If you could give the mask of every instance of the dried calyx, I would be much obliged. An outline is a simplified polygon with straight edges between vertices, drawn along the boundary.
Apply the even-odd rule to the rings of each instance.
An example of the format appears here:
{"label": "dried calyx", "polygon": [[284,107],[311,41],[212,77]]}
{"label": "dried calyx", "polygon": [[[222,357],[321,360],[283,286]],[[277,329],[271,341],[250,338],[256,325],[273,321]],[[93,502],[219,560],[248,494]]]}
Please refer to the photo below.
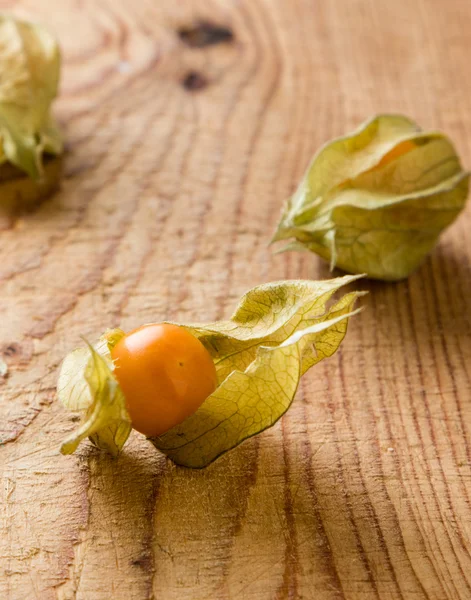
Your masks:
{"label": "dried calyx", "polygon": [[453,145],[444,134],[433,132],[422,132],[415,122],[401,115],[381,115],[367,122],[352,134],[328,143],[315,156],[296,192],[286,205],[273,241],[292,240],[283,250],[309,250],[329,261],[332,268],[336,266],[350,273],[365,273],[371,278],[387,280],[402,280],[416,269],[435,245],[441,232],[452,223],[464,206],[468,192],[469,173],[463,170]]}
{"label": "dried calyx", "polygon": [[[335,353],[345,336],[349,317],[359,311],[353,307],[362,292],[349,292],[332,305],[328,301],[339,288],[354,281],[357,277],[347,276],[325,281],[284,281],[257,286],[244,295],[230,320],[202,325],[180,325],[200,340],[214,361],[218,384],[216,389],[191,416],[162,435],[151,439],[152,443],[176,463],[187,467],[202,468],[246,439],[273,425],[291,405],[301,376],[314,365]],[[132,428],[123,393],[113,373],[114,367],[110,352],[125,334],[118,328],[104,334],[97,344],[76,350],[67,356],[62,366],[58,384],[58,397],[68,409],[81,414],[82,421],[78,428],[62,445],[62,453],[73,453],[80,442],[88,437],[99,447],[115,454],[121,450]]]}
{"label": "dried calyx", "polygon": [[0,71],[2,75],[0,82],[0,185],[2,192],[2,205],[10,199],[32,201],[41,196],[48,194],[56,185],[60,175],[60,155],[63,149],[60,131],[51,114],[51,104],[57,93],[60,71],[60,54],[58,46],[53,36],[39,25],[28,23],[5,16],[0,16]]}

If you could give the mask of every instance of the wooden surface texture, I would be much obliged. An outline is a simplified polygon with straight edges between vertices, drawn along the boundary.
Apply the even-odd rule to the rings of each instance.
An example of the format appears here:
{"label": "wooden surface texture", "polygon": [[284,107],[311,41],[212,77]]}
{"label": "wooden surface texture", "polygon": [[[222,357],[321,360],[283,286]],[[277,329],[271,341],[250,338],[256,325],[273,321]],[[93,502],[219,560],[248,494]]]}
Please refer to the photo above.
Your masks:
{"label": "wooden surface texture", "polygon": [[[0,491],[0,599],[7,600],[467,600],[471,598],[471,204],[444,236],[434,253],[409,280],[398,284],[364,282],[366,311],[354,319],[340,351],[305,375],[291,411],[272,429],[248,441],[204,471],[194,472],[173,466],[138,434],[133,434],[120,458],[114,461],[85,443],[76,455],[65,457],[57,452],[62,439],[76,425],[55,400],[55,384],[59,362],[84,336],[91,339],[108,327],[132,328],[146,322],[166,319],[205,320],[229,316],[238,297],[252,285],[282,278],[326,278],[329,268],[313,254],[274,255],[267,245],[286,197],[292,193],[314,151],[327,140],[349,131],[376,112],[404,112],[425,127],[444,130],[455,142],[465,165],[471,166],[470,0],[0,0],[0,8],[47,24],[59,36],[64,56],[61,96],[54,107],[68,138],[62,191],[31,213],[1,214],[0,249],[0,352],[10,373],[0,381]],[[193,25],[203,19],[221,28]]]}

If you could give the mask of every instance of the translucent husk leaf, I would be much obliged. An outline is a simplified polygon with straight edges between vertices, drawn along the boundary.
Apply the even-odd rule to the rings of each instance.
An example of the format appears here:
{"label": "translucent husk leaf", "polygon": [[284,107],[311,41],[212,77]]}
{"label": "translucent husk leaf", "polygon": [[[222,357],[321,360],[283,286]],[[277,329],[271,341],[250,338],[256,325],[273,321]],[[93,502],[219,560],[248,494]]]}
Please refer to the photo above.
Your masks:
{"label": "translucent husk leaf", "polygon": [[[289,407],[293,399],[301,376],[309,368],[336,351],[346,333],[348,318],[355,313],[354,304],[361,292],[350,292],[330,308],[326,306],[333,294],[341,287],[355,280],[359,276],[347,276],[326,281],[284,281],[262,285],[252,289],[243,297],[231,319],[205,325],[181,325],[201,340],[214,360],[219,384],[216,390],[193,415],[161,436],[150,439],[155,446],[178,464],[195,468],[204,467],[223,453],[275,423]],[[125,414],[123,427],[129,424],[124,398],[113,375],[109,349],[125,334],[120,330],[112,330],[103,337],[90,356],[90,348],[76,350],[65,359],[59,379],[59,398],[69,409],[84,412],[83,424],[63,445],[63,452],[73,452],[82,439],[93,434],[93,440],[101,449],[110,446],[118,452],[121,446],[116,441],[120,415]],[[113,444],[102,432],[113,423]],[[124,434],[118,441],[125,442]]]}
{"label": "translucent husk leaf", "polygon": [[99,448],[107,451],[113,455],[117,455],[126,441],[131,430],[131,422],[125,406],[125,398],[113,374],[113,365],[110,352],[113,346],[125,334],[120,330],[113,330],[102,337],[95,347],[89,345],[85,348],[79,348],[68,355],[62,365],[58,383],[58,398],[70,411],[82,414],[82,420],[77,430],[62,443],[61,450],[62,454],[70,454],[74,452],[81,441],[88,437]]}
{"label": "translucent husk leaf", "polygon": [[244,371],[236,370],[231,373],[193,415],[158,438],[151,439],[154,445],[177,464],[193,468],[205,467],[226,451],[236,446],[246,439],[272,426],[287,410],[293,401],[301,376],[311,367],[321,360],[332,355],[338,348],[346,332],[348,318],[358,312],[351,310],[357,294],[348,295],[320,321],[296,332],[277,346],[258,346],[255,358]]}
{"label": "translucent husk leaf", "polygon": [[29,175],[33,180],[41,180],[44,174],[44,156],[49,155],[56,156],[62,152],[62,137],[50,111],[51,104],[57,93],[60,71],[60,54],[58,46],[53,36],[39,25],[25,22],[0,14],[0,71],[2,75],[0,79],[0,170],[5,163],[10,163]]}
{"label": "translucent husk leaf", "polygon": [[273,241],[292,239],[284,250],[305,249],[315,252],[334,265],[353,273],[365,273],[373,279],[398,280],[406,277],[418,267],[437,242],[441,232],[452,223],[464,206],[468,192],[469,173],[463,171],[458,157],[450,141],[441,133],[422,133],[415,123],[400,115],[380,115],[363,125],[351,135],[333,141],[324,146],[314,158],[296,193],[287,203]]}

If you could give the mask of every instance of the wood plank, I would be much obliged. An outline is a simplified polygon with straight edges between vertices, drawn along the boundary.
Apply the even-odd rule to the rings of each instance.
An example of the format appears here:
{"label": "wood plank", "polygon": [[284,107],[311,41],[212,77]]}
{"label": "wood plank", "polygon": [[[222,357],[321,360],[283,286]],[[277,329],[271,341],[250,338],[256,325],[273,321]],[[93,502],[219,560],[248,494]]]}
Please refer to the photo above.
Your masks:
{"label": "wood plank", "polygon": [[[54,389],[59,361],[84,336],[92,339],[106,328],[119,325],[126,329],[161,319],[208,320],[229,315],[239,294],[257,283],[288,277],[325,278],[329,268],[313,255],[273,255],[267,244],[285,198],[293,191],[313,152],[329,138],[345,133],[376,112],[402,111],[428,128],[443,129],[456,143],[465,164],[471,165],[469,38],[471,15],[468,0],[337,0],[231,0],[112,0],[1,0],[0,8],[47,23],[60,39],[64,52],[62,93],[56,108],[67,137],[66,173],[60,193],[31,214],[2,214],[0,238],[1,311],[0,350],[11,372],[0,384],[2,502],[0,526],[0,598],[7,600],[98,600],[123,599],[207,600],[374,600],[463,600],[471,597],[471,404],[471,269],[470,206],[444,236],[435,252],[409,280],[398,284],[364,283],[366,310],[353,322],[340,352],[311,371],[303,380],[296,402],[279,424],[198,473],[175,467],[136,433],[118,460],[109,459],[85,444],[74,457],[61,457],[57,447],[75,424],[55,400]],[[230,28],[235,40],[199,48],[187,45],[177,34],[200,18]]]}

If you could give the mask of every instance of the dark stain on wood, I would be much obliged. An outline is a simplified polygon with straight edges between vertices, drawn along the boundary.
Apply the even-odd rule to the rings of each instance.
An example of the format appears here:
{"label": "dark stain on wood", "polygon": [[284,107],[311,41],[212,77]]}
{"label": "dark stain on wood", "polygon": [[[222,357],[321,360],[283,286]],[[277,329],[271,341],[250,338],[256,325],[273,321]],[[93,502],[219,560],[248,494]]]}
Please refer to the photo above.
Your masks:
{"label": "dark stain on wood", "polygon": [[152,572],[154,568],[153,563],[153,558],[151,550],[145,550],[139,557],[131,561],[131,565],[142,569],[146,572]]}
{"label": "dark stain on wood", "polygon": [[208,86],[209,82],[207,78],[202,74],[196,71],[189,71],[182,80],[182,84],[185,89],[192,92],[201,90]]}
{"label": "dark stain on wood", "polygon": [[20,347],[17,344],[14,343],[9,345],[4,349],[3,355],[10,357],[17,355],[20,351]]}
{"label": "dark stain on wood", "polygon": [[31,342],[24,339],[21,344],[17,342],[7,342],[0,346],[0,356],[2,356],[10,367],[17,366],[22,368],[29,364],[33,351],[33,346]]}
{"label": "dark stain on wood", "polygon": [[225,43],[231,43],[234,39],[233,31],[228,27],[214,24],[208,21],[199,21],[187,27],[183,27],[178,30],[178,34],[183,43],[184,43],[192,48],[203,48],[207,46]]}

